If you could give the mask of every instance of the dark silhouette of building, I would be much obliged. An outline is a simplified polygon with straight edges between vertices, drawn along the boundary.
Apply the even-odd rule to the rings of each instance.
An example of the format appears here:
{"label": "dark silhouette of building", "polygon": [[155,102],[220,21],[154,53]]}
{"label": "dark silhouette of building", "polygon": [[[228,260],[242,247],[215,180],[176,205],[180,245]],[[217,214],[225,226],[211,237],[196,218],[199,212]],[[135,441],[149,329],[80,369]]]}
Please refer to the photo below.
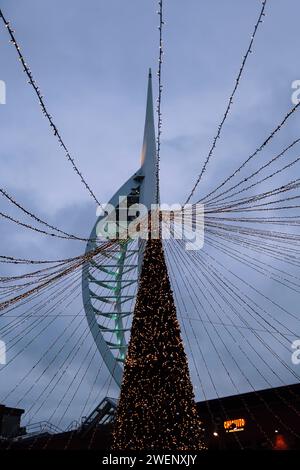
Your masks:
{"label": "dark silhouette of building", "polygon": [[197,403],[199,414],[204,424],[206,441],[209,449],[237,449],[241,448],[248,449],[271,449],[275,450],[300,449],[300,384],[286,386],[233,396]]}
{"label": "dark silhouette of building", "polygon": [[20,426],[21,417],[25,410],[20,409],[7,407],[0,404],[0,438],[8,438],[15,437],[21,435],[25,433],[25,429]]}
{"label": "dark silhouette of building", "polygon": [[[209,450],[251,449],[256,450],[300,450],[300,383],[295,385],[287,386],[216,399],[205,402],[198,402],[197,406],[204,431],[204,438]],[[53,427],[44,428],[42,432],[29,433],[22,435],[24,428],[18,427],[23,410],[16,410],[12,408],[6,408],[6,415],[12,416],[12,421],[6,419],[7,424],[1,429],[7,429],[0,444],[3,448],[9,447],[11,449],[21,448],[44,449],[91,449],[106,450],[110,448],[113,423],[113,415],[116,404],[115,400],[105,399],[77,429],[66,432],[55,433]],[[8,428],[17,436],[19,428],[19,437],[9,438]],[[3,405],[0,412],[4,410]]]}

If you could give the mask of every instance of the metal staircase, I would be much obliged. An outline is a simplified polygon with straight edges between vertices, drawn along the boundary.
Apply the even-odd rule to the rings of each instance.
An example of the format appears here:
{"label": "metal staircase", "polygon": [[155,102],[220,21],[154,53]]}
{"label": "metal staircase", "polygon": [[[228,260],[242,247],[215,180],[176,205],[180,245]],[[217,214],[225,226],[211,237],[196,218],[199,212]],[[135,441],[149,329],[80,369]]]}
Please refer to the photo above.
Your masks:
{"label": "metal staircase", "polygon": [[96,426],[98,426],[111,423],[113,421],[115,413],[117,406],[117,400],[113,398],[105,397],[100,403],[91,413],[89,416],[84,419],[78,431],[83,433],[83,435],[87,434],[88,432]]}

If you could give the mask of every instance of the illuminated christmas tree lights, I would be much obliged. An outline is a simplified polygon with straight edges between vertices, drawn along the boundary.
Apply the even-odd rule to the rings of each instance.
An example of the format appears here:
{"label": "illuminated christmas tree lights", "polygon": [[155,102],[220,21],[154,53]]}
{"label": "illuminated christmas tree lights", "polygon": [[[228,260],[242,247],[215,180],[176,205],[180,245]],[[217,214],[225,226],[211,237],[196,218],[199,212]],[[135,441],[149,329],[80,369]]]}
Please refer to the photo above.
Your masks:
{"label": "illuminated christmas tree lights", "polygon": [[180,333],[180,329],[176,314],[176,309],[171,288],[161,240],[149,240],[146,245],[130,340],[125,366],[120,398],[117,411],[113,436],[113,450],[199,450],[205,448],[202,437],[201,424],[198,416],[186,357]]}

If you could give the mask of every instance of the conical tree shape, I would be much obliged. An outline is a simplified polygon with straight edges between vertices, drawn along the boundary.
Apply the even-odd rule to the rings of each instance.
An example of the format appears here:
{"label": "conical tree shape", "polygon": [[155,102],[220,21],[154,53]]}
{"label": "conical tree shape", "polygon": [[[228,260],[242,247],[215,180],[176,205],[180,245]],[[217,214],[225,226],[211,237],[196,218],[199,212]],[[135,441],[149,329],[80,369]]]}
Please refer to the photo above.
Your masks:
{"label": "conical tree shape", "polygon": [[197,413],[187,360],[181,338],[180,331],[161,240],[149,240],[146,245],[131,333],[131,337],[126,360],[120,398],[117,410],[113,436],[113,450],[198,450],[204,447],[202,439],[201,426]]}

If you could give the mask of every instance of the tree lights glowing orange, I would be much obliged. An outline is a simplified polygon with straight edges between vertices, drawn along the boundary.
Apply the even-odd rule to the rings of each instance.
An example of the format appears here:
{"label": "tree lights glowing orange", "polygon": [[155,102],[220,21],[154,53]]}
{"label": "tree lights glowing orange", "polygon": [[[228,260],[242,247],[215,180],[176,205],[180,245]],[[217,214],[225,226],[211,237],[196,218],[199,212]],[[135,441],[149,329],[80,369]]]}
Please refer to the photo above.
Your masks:
{"label": "tree lights glowing orange", "polygon": [[113,450],[199,450],[205,448],[203,441],[200,421],[197,413],[187,360],[181,338],[180,331],[161,240],[153,240],[149,239],[146,246],[131,333],[131,337],[126,360],[120,398],[115,423],[113,438]]}

